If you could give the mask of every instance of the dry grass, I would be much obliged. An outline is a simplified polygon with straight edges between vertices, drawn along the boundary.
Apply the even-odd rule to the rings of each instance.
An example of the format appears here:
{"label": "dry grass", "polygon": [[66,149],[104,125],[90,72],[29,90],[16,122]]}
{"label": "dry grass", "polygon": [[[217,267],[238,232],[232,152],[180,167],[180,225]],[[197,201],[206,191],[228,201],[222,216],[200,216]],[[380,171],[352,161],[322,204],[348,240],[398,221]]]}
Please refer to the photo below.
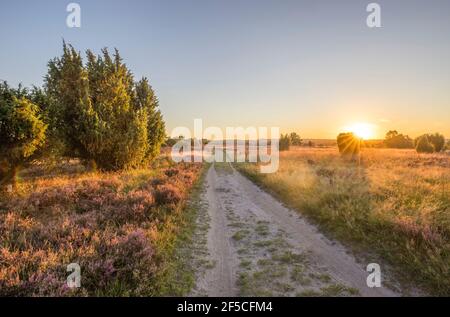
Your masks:
{"label": "dry grass", "polygon": [[[168,159],[162,159],[149,169],[114,173],[88,173],[75,161],[54,168],[50,171],[39,165],[21,173],[22,178],[14,192],[0,195],[0,296],[93,296],[125,296],[162,295],[169,288],[166,284],[170,269],[173,265],[171,257],[177,237],[185,220],[184,211],[185,201],[201,170],[201,164],[180,164],[173,166]],[[66,284],[66,266],[73,261],[81,266],[81,289],[69,289]]]}
{"label": "dry grass", "polygon": [[363,149],[361,166],[341,158],[335,148],[295,148],[290,151],[280,153],[280,168],[276,174],[260,174],[256,164],[240,164],[236,166],[249,177],[266,188],[292,207],[307,215],[332,235],[358,249],[376,252],[395,267],[403,277],[414,281],[431,293],[439,295],[450,295],[450,154],[417,155],[413,150]]}

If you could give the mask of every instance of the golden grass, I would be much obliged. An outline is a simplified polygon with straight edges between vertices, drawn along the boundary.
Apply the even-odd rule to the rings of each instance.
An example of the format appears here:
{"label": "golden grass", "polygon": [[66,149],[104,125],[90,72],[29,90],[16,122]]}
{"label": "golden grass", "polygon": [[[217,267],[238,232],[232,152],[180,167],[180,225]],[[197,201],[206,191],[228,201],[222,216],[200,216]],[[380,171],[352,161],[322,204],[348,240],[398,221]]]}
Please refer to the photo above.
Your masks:
{"label": "golden grass", "polygon": [[327,232],[361,250],[378,252],[386,260],[393,265],[402,277],[413,280],[432,294],[443,295],[450,295],[450,155],[447,153],[419,155],[412,150],[376,149],[363,149],[361,166],[356,162],[346,160],[340,157],[337,148],[294,148],[289,151],[280,153],[280,167],[277,173],[269,174],[260,174],[256,164],[237,164],[238,168],[249,177],[266,188],[288,204],[313,219]]}

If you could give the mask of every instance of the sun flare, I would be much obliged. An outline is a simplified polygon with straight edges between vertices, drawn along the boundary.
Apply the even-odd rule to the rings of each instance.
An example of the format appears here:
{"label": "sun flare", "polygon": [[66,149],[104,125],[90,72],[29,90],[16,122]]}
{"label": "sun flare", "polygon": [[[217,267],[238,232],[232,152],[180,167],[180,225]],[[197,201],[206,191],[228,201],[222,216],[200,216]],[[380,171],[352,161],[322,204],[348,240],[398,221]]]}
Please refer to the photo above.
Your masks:
{"label": "sun flare", "polygon": [[360,138],[365,139],[369,139],[374,138],[375,134],[374,129],[375,131],[374,125],[369,123],[356,123],[354,124],[349,126],[344,129],[349,132],[353,132],[354,134]]}

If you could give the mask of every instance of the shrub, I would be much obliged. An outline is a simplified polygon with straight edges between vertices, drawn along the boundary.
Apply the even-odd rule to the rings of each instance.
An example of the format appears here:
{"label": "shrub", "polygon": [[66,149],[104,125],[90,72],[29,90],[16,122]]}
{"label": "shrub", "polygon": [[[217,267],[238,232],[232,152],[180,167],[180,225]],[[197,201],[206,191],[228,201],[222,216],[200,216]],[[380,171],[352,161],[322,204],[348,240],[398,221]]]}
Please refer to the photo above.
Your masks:
{"label": "shrub", "polygon": [[397,148],[402,149],[409,148],[413,148],[414,146],[412,139],[407,135],[400,134],[395,130],[387,132],[384,142],[385,146],[389,148]]}
{"label": "shrub", "polygon": [[343,155],[349,155],[354,156],[359,154],[360,152],[361,143],[361,139],[357,137],[351,132],[347,133],[340,133],[337,138],[337,143],[339,150],[339,152]]}
{"label": "shrub", "polygon": [[280,135],[279,144],[279,151],[288,151],[290,147],[291,143],[291,139],[289,135],[287,134],[283,135],[283,134]]}
{"label": "shrub", "polygon": [[445,144],[445,137],[442,135],[438,133],[434,133],[436,134],[430,134],[429,133],[428,138],[431,144],[433,144],[434,148],[436,152],[442,152],[440,151],[444,150]]}
{"label": "shrub", "polygon": [[24,97],[26,91],[20,87],[16,90],[10,88],[6,82],[0,83],[0,151],[1,155],[0,160],[0,185],[10,181],[14,182],[18,168],[22,165],[30,161],[35,158],[38,151],[45,143],[47,126],[42,120],[39,107]]}
{"label": "shrub", "polygon": [[171,184],[165,184],[157,187],[155,191],[155,200],[158,205],[171,204],[175,204],[182,200],[183,196],[179,189],[175,186]]}
{"label": "shrub", "polygon": [[430,143],[427,135],[423,135],[416,140],[416,151],[419,153],[432,153],[436,150],[435,149],[432,143]]}
{"label": "shrub", "polygon": [[[445,150],[445,137],[442,135],[438,133],[433,133],[435,134],[425,134],[415,139],[415,145],[416,149],[417,149],[420,142],[422,142],[422,143],[421,147],[422,151],[417,151],[422,153],[424,152],[429,153],[436,152],[440,152],[444,150]],[[427,145],[424,144],[428,143],[423,139],[426,139],[432,146],[434,151],[430,152],[431,148]]]}
{"label": "shrub", "polygon": [[303,141],[299,135],[295,132],[291,132],[289,136],[290,137],[290,141],[293,146],[301,146]]}
{"label": "shrub", "polygon": [[60,131],[59,136],[67,146],[67,152],[74,156],[80,157],[85,162],[94,161],[100,169],[113,170],[138,166],[155,156],[164,138],[164,123],[158,109],[158,104],[155,94],[145,78],[135,84],[132,73],[128,69],[117,51],[111,56],[106,48],[102,50],[102,55],[96,57],[91,51],[87,51],[87,62],[84,66],[80,53],[71,46],[64,43],[63,48],[63,55],[50,61],[48,67],[48,73],[45,80],[45,86],[50,102],[50,111],[55,118],[54,123],[56,131]]}

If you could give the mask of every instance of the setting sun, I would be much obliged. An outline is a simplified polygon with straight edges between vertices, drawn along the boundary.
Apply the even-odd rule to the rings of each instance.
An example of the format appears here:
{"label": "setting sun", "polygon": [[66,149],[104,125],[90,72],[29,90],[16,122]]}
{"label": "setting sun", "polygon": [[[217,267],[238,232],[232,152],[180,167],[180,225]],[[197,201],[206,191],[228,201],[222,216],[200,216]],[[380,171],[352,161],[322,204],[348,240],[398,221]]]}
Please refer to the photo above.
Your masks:
{"label": "setting sun", "polygon": [[374,125],[373,124],[365,123],[356,123],[354,124],[349,126],[345,128],[345,131],[352,132],[358,137],[366,140],[375,137]]}

